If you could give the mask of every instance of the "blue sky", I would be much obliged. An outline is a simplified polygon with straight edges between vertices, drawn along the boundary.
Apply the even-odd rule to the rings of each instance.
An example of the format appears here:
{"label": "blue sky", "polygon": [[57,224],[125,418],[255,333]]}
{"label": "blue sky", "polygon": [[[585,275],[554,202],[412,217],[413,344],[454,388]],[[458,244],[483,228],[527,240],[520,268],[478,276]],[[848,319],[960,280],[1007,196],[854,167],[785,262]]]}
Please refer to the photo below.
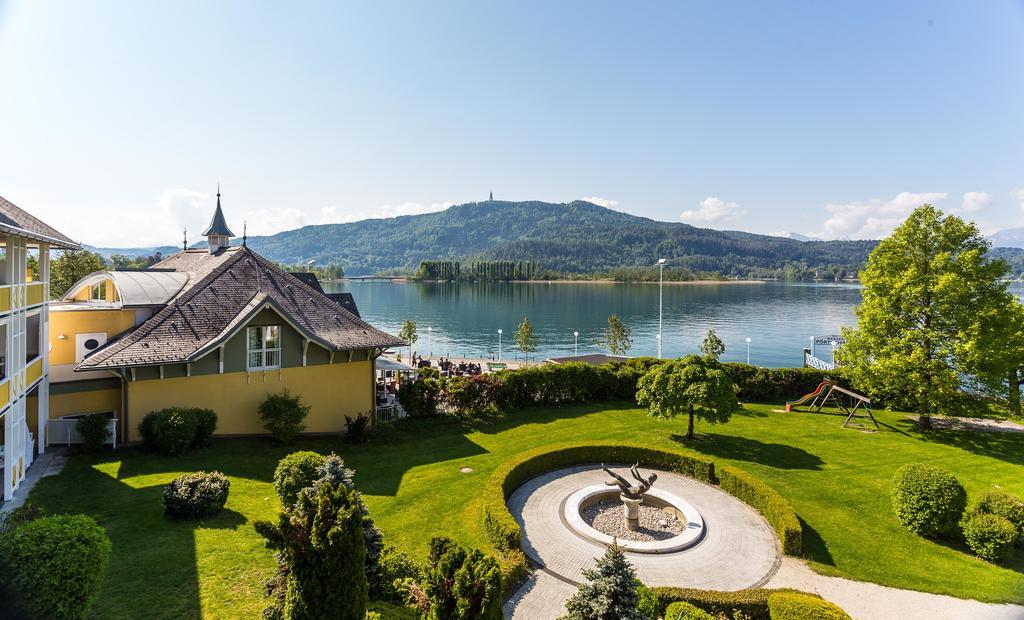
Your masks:
{"label": "blue sky", "polygon": [[280,3],[230,2],[0,2],[0,194],[87,243],[111,245],[177,244],[186,225],[194,237],[209,217],[219,180],[229,221],[239,231],[245,218],[253,235],[311,224],[420,212],[487,197],[560,201],[593,197],[626,212],[698,225],[769,233],[786,230],[832,237],[884,236],[916,203],[926,200],[976,219],[986,232],[1024,224],[1024,4],[1017,2],[685,2],[667,3],[536,2]]}

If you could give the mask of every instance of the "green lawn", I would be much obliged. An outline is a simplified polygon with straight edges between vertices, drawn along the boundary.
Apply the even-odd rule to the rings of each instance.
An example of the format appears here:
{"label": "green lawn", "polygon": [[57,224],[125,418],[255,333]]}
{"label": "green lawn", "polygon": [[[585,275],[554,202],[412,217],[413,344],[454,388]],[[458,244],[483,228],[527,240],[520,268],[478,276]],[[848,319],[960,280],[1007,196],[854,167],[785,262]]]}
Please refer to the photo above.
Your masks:
{"label": "green lawn", "polygon": [[[306,438],[284,450],[259,439],[220,439],[211,447],[180,458],[153,457],[133,449],[70,458],[63,475],[42,480],[29,499],[57,512],[82,512],[94,515],[109,533],[115,547],[95,615],[104,618],[196,618],[256,617],[264,604],[261,582],[272,572],[273,560],[252,527],[255,520],[274,519],[279,506],[270,481],[278,458],[295,449],[339,452],[356,472],[356,481],[388,542],[422,559],[430,536],[446,533],[466,544],[489,548],[480,523],[479,489],[495,466],[524,450],[554,442],[593,439],[638,441],[665,447],[681,446],[685,420],[665,422],[648,418],[642,410],[611,405],[519,411],[500,419],[461,425],[439,421],[408,421],[376,435],[370,444],[354,447],[334,438]],[[1024,434],[934,432],[924,436],[899,414],[879,413],[882,430],[874,434],[841,428],[842,418],[833,415],[774,412],[772,406],[750,405],[725,426],[698,425],[699,439],[690,447],[761,476],[791,501],[805,525],[805,552],[818,571],[900,587],[997,602],[1024,602],[1024,551],[1018,550],[1008,568],[994,566],[963,553],[961,546],[926,541],[902,529],[892,517],[887,496],[893,470],[908,462],[930,462],[950,468],[973,495],[996,484],[1024,496]],[[232,479],[226,513],[199,525],[164,520],[160,504],[161,487],[176,475],[197,469],[219,469]],[[461,467],[472,467],[472,474],[459,473]]]}

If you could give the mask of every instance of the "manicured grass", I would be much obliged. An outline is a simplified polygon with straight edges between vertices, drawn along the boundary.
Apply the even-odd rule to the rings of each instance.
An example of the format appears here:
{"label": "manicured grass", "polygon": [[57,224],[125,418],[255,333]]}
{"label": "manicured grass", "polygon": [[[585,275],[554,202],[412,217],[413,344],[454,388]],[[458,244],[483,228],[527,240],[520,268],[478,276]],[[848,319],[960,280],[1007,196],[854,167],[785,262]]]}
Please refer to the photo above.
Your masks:
{"label": "manicured grass", "polygon": [[[264,604],[261,582],[272,572],[273,559],[252,527],[255,520],[274,519],[279,506],[270,481],[277,459],[294,450],[337,451],[356,472],[356,481],[388,542],[422,559],[430,536],[447,534],[466,544],[490,549],[481,525],[480,487],[497,465],[526,449],[560,441],[619,439],[665,447],[683,446],[684,420],[661,422],[627,404],[519,411],[498,419],[460,425],[441,421],[409,421],[377,434],[369,445],[351,446],[335,438],[305,438],[289,448],[275,448],[262,439],[217,440],[212,447],[178,458],[154,457],[132,449],[70,459],[62,475],[42,480],[29,499],[57,512],[83,512],[94,515],[110,534],[114,549],[95,617],[195,618],[257,617]],[[973,496],[994,485],[1024,496],[1024,434],[936,431],[924,436],[899,414],[879,412],[882,429],[874,434],[841,428],[842,418],[833,415],[773,412],[773,406],[750,405],[725,426],[698,425],[699,438],[688,446],[762,477],[791,501],[805,525],[805,553],[818,571],[895,586],[996,602],[1024,602],[1024,551],[1018,549],[1008,568],[991,565],[964,553],[961,545],[924,540],[898,526],[889,508],[889,482],[893,472],[907,462],[931,462],[950,468]],[[232,481],[226,514],[197,525],[164,520],[160,504],[161,487],[177,475],[199,469],[223,471]]]}

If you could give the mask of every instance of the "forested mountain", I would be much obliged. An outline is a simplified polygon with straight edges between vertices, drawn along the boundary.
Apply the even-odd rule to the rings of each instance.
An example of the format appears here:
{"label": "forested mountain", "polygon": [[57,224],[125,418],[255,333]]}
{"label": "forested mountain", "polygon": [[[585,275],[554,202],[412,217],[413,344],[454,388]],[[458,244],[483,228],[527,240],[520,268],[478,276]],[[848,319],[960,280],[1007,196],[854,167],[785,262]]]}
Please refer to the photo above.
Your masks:
{"label": "forested mountain", "polygon": [[340,264],[348,275],[362,275],[397,269],[415,270],[422,260],[506,260],[538,262],[543,269],[565,273],[606,272],[616,268],[650,266],[660,257],[667,258],[670,267],[735,276],[789,276],[810,270],[850,273],[860,268],[876,241],[801,241],[749,233],[698,228],[686,224],[657,221],[612,210],[582,201],[567,203],[486,201],[455,206],[441,212],[340,224],[309,226],[264,237],[250,237],[249,245],[269,258],[290,265],[314,259],[321,264]]}

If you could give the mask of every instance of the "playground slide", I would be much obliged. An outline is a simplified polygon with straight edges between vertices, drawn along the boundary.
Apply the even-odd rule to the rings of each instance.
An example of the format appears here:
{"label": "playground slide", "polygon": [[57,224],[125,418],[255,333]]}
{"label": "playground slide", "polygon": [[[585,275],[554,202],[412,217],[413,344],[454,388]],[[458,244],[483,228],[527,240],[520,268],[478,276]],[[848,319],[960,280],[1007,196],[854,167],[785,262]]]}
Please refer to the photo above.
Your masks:
{"label": "playground slide", "polygon": [[826,380],[821,382],[813,392],[795,401],[787,401],[785,409],[787,412],[791,412],[793,406],[801,405],[819,396],[826,388],[830,386],[833,382],[829,380]]}

